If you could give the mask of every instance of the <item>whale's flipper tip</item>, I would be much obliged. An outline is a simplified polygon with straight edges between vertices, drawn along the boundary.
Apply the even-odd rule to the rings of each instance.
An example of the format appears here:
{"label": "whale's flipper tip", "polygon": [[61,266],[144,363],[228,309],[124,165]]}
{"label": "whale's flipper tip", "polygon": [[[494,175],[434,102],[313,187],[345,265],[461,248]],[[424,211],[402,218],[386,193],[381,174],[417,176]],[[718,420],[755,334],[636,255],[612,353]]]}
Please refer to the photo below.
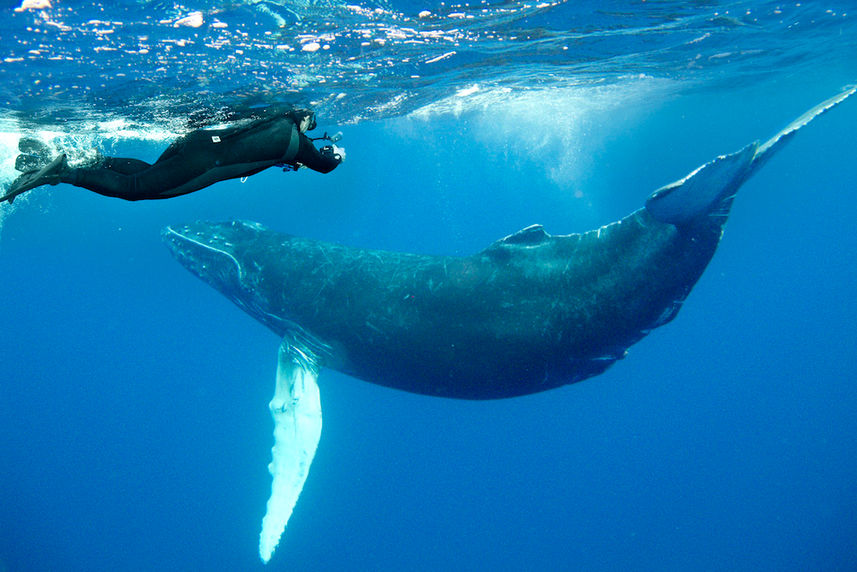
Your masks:
{"label": "whale's flipper tip", "polygon": [[784,146],[794,135],[800,129],[816,118],[844,101],[857,91],[857,84],[846,88],[838,94],[820,103],[797,118],[773,137],[760,146],[757,150],[752,164],[753,172],[765,164],[770,157]]}
{"label": "whale's flipper tip", "polygon": [[718,157],[698,168],[682,179],[658,189],[646,200],[646,208],[657,221],[678,225],[686,225],[707,215],[719,217],[722,223],[728,214],[732,199],[740,186],[790,140],[799,129],[857,92],[857,86],[849,86],[837,95],[822,102],[803,114],[769,140],[762,144],[754,143],[735,153]]}

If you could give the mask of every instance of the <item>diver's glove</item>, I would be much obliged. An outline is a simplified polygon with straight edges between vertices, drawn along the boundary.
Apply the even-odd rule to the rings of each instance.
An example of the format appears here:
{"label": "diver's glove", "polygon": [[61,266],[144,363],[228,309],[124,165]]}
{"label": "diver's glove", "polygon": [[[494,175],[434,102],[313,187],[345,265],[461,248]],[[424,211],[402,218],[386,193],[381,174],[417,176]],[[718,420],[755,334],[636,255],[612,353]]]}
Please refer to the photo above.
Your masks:
{"label": "diver's glove", "polygon": [[344,147],[341,147],[334,144],[333,146],[333,153],[334,157],[338,159],[340,163],[344,162],[346,158],[346,153]]}

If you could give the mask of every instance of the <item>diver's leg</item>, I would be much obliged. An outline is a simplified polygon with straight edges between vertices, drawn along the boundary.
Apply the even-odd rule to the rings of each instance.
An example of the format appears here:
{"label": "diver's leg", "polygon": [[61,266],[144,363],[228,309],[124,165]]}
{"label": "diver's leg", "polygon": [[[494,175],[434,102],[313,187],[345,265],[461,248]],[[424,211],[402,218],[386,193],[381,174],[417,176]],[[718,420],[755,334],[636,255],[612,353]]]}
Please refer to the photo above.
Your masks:
{"label": "diver's leg", "polygon": [[[181,157],[174,157],[168,160],[158,163],[137,177],[137,185],[138,193],[147,195],[140,198],[162,199],[190,193],[224,180],[250,176],[275,165],[274,161],[259,161],[235,164],[223,162],[207,163],[200,160],[195,163],[195,169],[189,171],[187,161]],[[207,164],[207,168],[200,168]]]}
{"label": "diver's leg", "polygon": [[151,168],[151,164],[138,159],[106,157],[91,165],[69,169],[61,175],[61,182],[87,189],[101,195],[129,200],[139,200],[147,197],[139,195],[137,181],[138,175]]}
{"label": "diver's leg", "polygon": [[205,152],[207,137],[203,137],[201,132],[193,132],[174,141],[153,164],[136,159],[107,157],[92,166],[75,169],[62,181],[90,190],[99,194],[131,201],[150,199],[158,199],[183,193],[168,193],[171,189],[181,186],[189,180],[197,177],[215,164],[215,159]]}
{"label": "diver's leg", "polygon": [[166,159],[160,159],[153,165],[133,159],[110,159],[97,166],[74,169],[63,181],[92,191],[104,195],[131,201],[166,198],[186,194],[205,187],[226,177],[220,177],[217,158],[210,153],[188,153],[186,148]]}
{"label": "diver's leg", "polygon": [[193,192],[224,178],[219,176],[216,159],[208,153],[187,154],[186,149],[166,159],[159,159],[153,166],[141,161],[124,159],[110,161],[109,166],[103,165],[73,169],[62,181],[88,189],[99,194],[131,201],[151,199],[161,199]]}
{"label": "diver's leg", "polygon": [[152,167],[151,164],[141,160],[130,158],[125,158],[105,157],[95,165],[100,165],[107,169],[126,175],[131,175],[138,174]]}

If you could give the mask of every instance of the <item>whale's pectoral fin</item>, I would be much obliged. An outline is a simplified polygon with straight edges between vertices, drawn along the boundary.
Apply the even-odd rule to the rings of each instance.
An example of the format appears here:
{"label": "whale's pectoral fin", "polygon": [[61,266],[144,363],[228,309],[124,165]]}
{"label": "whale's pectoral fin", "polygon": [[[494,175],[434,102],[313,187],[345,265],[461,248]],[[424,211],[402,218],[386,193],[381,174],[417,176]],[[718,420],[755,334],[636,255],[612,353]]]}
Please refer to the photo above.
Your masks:
{"label": "whale's pectoral fin", "polygon": [[815,118],[837,105],[857,91],[857,87],[852,87],[812,108],[763,144],[753,143],[732,154],[720,156],[698,168],[682,179],[658,189],[647,199],[646,208],[653,217],[662,222],[678,225],[686,225],[706,215],[725,218],[731,205],[731,201],[740,186],[790,140],[797,131]]}
{"label": "whale's pectoral fin", "polygon": [[857,87],[851,87],[817,105],[792,122],[785,128],[758,148],[753,159],[752,169],[751,174],[757,170],[766,163],[768,159],[772,156],[784,146],[786,142],[790,140],[797,131],[809,123],[814,119],[839,104],[857,91]]}
{"label": "whale's pectoral fin", "polygon": [[658,221],[679,225],[687,224],[703,215],[707,214],[724,199],[731,197],[745,180],[757,148],[757,143],[752,143],[736,153],[720,156],[698,168],[682,179],[657,190],[646,200],[646,208]]}
{"label": "whale's pectoral fin", "polygon": [[274,442],[269,470],[272,476],[272,491],[263,520],[260,538],[260,557],[267,563],[275,550],[303,487],[320,438],[322,421],[319,391],[317,381],[319,366],[317,357],[305,348],[299,347],[287,336],[280,345],[275,393],[269,406],[274,422]]}

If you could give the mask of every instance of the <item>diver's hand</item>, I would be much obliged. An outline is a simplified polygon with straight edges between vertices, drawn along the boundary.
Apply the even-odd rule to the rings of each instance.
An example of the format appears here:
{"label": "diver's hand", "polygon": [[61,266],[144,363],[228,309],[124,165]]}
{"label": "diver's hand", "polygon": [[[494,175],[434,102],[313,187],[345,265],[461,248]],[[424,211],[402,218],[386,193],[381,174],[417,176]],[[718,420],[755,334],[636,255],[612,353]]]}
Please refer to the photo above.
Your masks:
{"label": "diver's hand", "polygon": [[320,152],[324,157],[333,159],[340,163],[344,162],[346,154],[344,148],[334,145],[327,145],[320,149]]}

